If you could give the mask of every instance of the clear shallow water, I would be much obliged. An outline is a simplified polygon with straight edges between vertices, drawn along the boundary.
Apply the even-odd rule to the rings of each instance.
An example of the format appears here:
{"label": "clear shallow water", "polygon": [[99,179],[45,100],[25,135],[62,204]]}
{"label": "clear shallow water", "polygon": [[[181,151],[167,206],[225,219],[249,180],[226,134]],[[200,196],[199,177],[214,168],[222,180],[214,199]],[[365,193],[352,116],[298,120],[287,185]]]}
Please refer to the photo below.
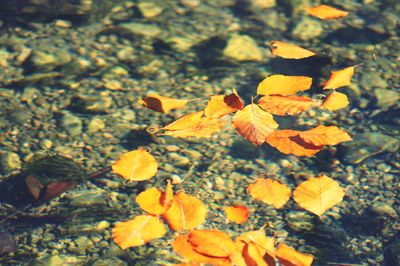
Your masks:
{"label": "clear shallow water", "polygon": [[[398,166],[398,141],[391,139],[399,134],[398,107],[398,75],[395,70],[398,59],[398,34],[395,21],[398,4],[388,1],[328,3],[351,11],[351,15],[341,20],[323,22],[306,16],[300,11],[303,3],[279,2],[267,8],[245,1],[154,1],[156,7],[140,8],[137,2],[45,1],[39,4],[7,1],[1,4],[0,73],[0,110],[2,179],[17,173],[22,165],[44,154],[59,154],[72,158],[90,173],[108,166],[124,152],[148,145],[159,162],[159,172],[155,178],[138,184],[127,184],[113,174],[104,175],[93,181],[82,180],[78,187],[40,206],[29,210],[34,217],[15,217],[2,224],[2,231],[7,231],[17,240],[15,253],[2,254],[1,263],[5,265],[49,265],[50,260],[79,265],[100,265],[104,262],[125,265],[157,265],[177,260],[168,244],[174,237],[173,232],[144,246],[123,251],[111,240],[111,229],[116,221],[123,221],[143,213],[133,200],[138,193],[151,186],[164,187],[166,178],[180,178],[185,181],[176,187],[199,197],[209,207],[207,221],[203,227],[220,229],[234,237],[244,232],[257,229],[267,223],[267,233],[297,248],[317,256],[316,265],[338,262],[374,265],[389,265],[399,227]],[[314,110],[296,117],[277,118],[281,128],[307,129],[318,124],[335,125],[349,132],[354,140],[345,145],[327,148],[311,158],[284,155],[267,145],[257,147],[241,139],[230,127],[211,139],[191,140],[149,136],[145,129],[149,126],[161,127],[182,115],[203,108],[205,102],[195,101],[183,109],[163,115],[144,108],[136,102],[150,91],[176,98],[195,98],[229,93],[234,87],[247,104],[256,93],[256,86],[267,74],[306,75],[314,78],[311,94],[322,94],[319,86],[329,75],[330,70],[359,64],[350,86],[340,90],[350,97],[350,107],[333,113]],[[308,177],[326,174],[338,180],[347,193],[344,201],[320,220],[300,209],[292,200],[280,211],[251,199],[244,189],[261,174],[279,180],[293,188]],[[285,60],[271,56],[268,45],[274,39],[292,42],[317,52],[318,57],[302,60]],[[222,208],[232,204],[243,204],[255,210],[244,225],[226,224]],[[229,42],[236,35],[250,37],[252,53],[245,53],[246,61],[223,53]],[[15,212],[2,203],[1,216]]]}

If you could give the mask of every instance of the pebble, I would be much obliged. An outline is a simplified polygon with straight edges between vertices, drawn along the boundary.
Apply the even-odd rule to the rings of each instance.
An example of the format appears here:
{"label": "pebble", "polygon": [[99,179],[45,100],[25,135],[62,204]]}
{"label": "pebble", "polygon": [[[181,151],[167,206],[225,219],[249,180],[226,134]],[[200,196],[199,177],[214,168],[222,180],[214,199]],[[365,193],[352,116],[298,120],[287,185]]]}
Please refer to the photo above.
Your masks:
{"label": "pebble", "polygon": [[113,101],[111,97],[107,94],[94,95],[78,94],[78,95],[72,98],[70,106],[72,109],[82,113],[98,113],[107,112],[110,108],[112,105]]}
{"label": "pebble", "polygon": [[76,136],[81,134],[82,132],[82,120],[78,117],[69,112],[65,111],[64,110],[61,120],[61,125],[67,133],[71,136]]}
{"label": "pebble", "polygon": [[371,211],[380,216],[389,216],[394,218],[397,217],[397,213],[396,211],[391,204],[386,203],[382,202],[375,202],[371,207]]}
{"label": "pebble", "polygon": [[98,205],[106,205],[109,200],[108,196],[106,191],[100,189],[95,191],[91,190],[86,190],[76,191],[76,190],[70,193],[68,197],[70,200],[70,205],[74,207],[86,207]]}
{"label": "pebble", "polygon": [[276,0],[250,0],[250,4],[255,8],[260,9],[265,9],[274,8],[276,5]]}
{"label": "pebble", "polygon": [[72,56],[71,55],[68,51],[60,49],[55,53],[50,53],[38,50],[32,50],[32,54],[29,58],[29,60],[33,67],[39,70],[51,70],[59,66],[60,66],[64,65],[68,63],[72,60]]}
{"label": "pebble", "polygon": [[190,163],[190,162],[189,158],[186,157],[175,152],[172,152],[168,154],[169,160],[170,162],[179,167],[186,166]]}
{"label": "pebble", "polygon": [[99,132],[100,131],[106,127],[105,123],[102,119],[98,118],[94,118],[90,120],[88,124],[88,132],[93,133]]}
{"label": "pebble", "polygon": [[43,149],[46,150],[50,149],[53,145],[53,142],[51,140],[47,139],[44,139],[39,142],[39,146]]}
{"label": "pebble", "polygon": [[387,108],[397,104],[400,98],[400,93],[393,89],[379,88],[374,90],[374,94],[376,99],[376,105],[381,108]]}
{"label": "pebble", "polygon": [[135,22],[129,22],[127,23],[123,23],[119,25],[123,29],[134,35],[140,35],[152,38],[159,36],[162,31],[158,26],[152,24],[148,24]]}
{"label": "pebble", "polygon": [[155,17],[162,13],[164,9],[155,3],[151,2],[140,2],[139,4],[138,2],[138,7],[142,15],[146,18],[150,18]]}
{"label": "pebble", "polygon": [[263,52],[258,46],[255,40],[249,36],[243,35],[234,34],[229,38],[226,46],[223,51],[223,55],[229,58],[239,61],[257,61],[259,62],[263,60]]}
{"label": "pebble", "polygon": [[55,266],[74,265],[81,265],[82,261],[82,259],[74,256],[68,255],[50,255],[46,254],[37,258],[36,258],[32,265],[35,266]]}
{"label": "pebble", "polygon": [[21,168],[22,164],[21,160],[18,154],[13,152],[7,152],[1,155],[1,171],[5,173],[13,171]]}
{"label": "pebble", "polygon": [[125,266],[129,265],[125,262],[121,260],[117,257],[114,257],[110,258],[103,258],[95,261],[90,265],[95,266]]}
{"label": "pebble", "polygon": [[302,16],[300,20],[295,26],[292,30],[292,35],[297,38],[304,41],[313,40],[311,39],[318,38],[323,32],[323,28],[322,23],[312,18],[306,16]]}

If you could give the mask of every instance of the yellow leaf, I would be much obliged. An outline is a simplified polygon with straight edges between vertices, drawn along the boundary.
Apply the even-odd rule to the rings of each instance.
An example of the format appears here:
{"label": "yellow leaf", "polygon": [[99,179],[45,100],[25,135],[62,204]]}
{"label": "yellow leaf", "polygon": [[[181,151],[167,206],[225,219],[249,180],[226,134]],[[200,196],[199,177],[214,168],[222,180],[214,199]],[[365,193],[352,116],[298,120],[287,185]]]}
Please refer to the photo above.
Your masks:
{"label": "yellow leaf", "polygon": [[234,253],[235,249],[234,243],[228,235],[223,232],[216,230],[191,230],[188,236],[188,240],[191,245],[195,251],[204,255],[214,257],[229,257]]}
{"label": "yellow leaf", "polygon": [[248,104],[244,109],[237,111],[233,117],[233,121],[232,124],[239,134],[256,145],[260,145],[264,143],[267,136],[273,132],[279,125],[274,121],[273,116],[269,113],[265,111],[255,104]]}
{"label": "yellow leaf", "polygon": [[230,206],[226,207],[224,211],[226,216],[228,220],[234,222],[238,224],[241,224],[247,221],[250,212],[247,207],[239,205],[233,205],[235,206]]}
{"label": "yellow leaf", "polygon": [[167,97],[163,96],[153,93],[151,93],[144,97],[140,100],[139,99],[139,103],[148,108],[152,110],[157,111],[163,113],[167,113],[171,110],[175,109],[179,109],[185,106],[188,102],[188,100],[184,100]]}
{"label": "yellow leaf", "polygon": [[149,179],[155,175],[157,171],[158,164],[155,158],[150,154],[142,148],[137,148],[139,149],[123,154],[120,159],[112,164],[113,173],[115,173],[130,181],[141,181]]}
{"label": "yellow leaf", "polygon": [[178,231],[189,230],[194,228],[205,222],[206,216],[207,211],[205,205],[198,199],[183,192],[178,192],[174,197],[171,205],[169,209],[162,215],[163,219],[167,222],[171,229]]}
{"label": "yellow leaf", "polygon": [[219,95],[211,96],[205,108],[204,112],[207,117],[218,118],[219,118],[227,114],[234,112],[243,108],[243,102],[240,98],[236,93],[233,93],[229,95]]}
{"label": "yellow leaf", "polygon": [[112,230],[112,236],[114,240],[122,249],[126,249],[130,247],[138,246],[146,244],[149,241],[153,239],[160,238],[165,235],[166,231],[164,226],[162,222],[157,217],[150,215],[139,215],[132,219],[124,222],[118,222]]}
{"label": "yellow leaf", "polygon": [[323,126],[321,125],[314,128],[306,131],[300,132],[299,137],[306,142],[316,146],[331,145],[336,145],[342,142],[353,140],[352,139],[349,134],[335,126]]}
{"label": "yellow leaf", "polygon": [[307,110],[316,105],[314,101],[307,97],[303,96],[294,96],[296,95],[291,96],[271,95],[266,95],[259,99],[258,105],[267,111],[273,114],[278,115],[295,115]]}
{"label": "yellow leaf", "polygon": [[327,110],[331,111],[335,111],[345,107],[348,105],[349,105],[349,100],[345,94],[338,92],[334,91],[326,97],[325,101],[322,103],[321,107],[326,109]]}
{"label": "yellow leaf", "polygon": [[328,80],[324,83],[323,88],[324,90],[329,89],[336,89],[341,87],[350,85],[351,83],[351,79],[354,73],[355,69],[356,66],[352,66],[336,71],[332,71]]}
{"label": "yellow leaf", "polygon": [[155,215],[159,215],[166,212],[170,206],[172,202],[173,194],[172,187],[170,181],[168,181],[166,191],[164,192],[154,187],[146,190],[142,192],[136,197],[136,201],[142,210]]}
{"label": "yellow leaf", "polygon": [[309,14],[322,20],[326,20],[340,18],[348,15],[350,13],[327,5],[319,5],[312,7],[306,8],[306,10]]}
{"label": "yellow leaf", "polygon": [[297,92],[302,91],[309,90],[311,86],[312,82],[312,78],[304,76],[295,76],[275,75],[271,75],[266,78],[260,82],[257,88],[257,95],[269,95],[273,94],[286,95],[296,94]]}
{"label": "yellow leaf", "polygon": [[234,240],[237,241],[242,241],[248,244],[253,243],[255,247],[259,250],[259,253],[263,256],[261,257],[266,257],[268,256],[273,262],[275,257],[274,238],[270,237],[266,237],[264,229],[259,229],[261,230],[252,231],[244,233],[239,236]]}
{"label": "yellow leaf", "polygon": [[280,263],[284,266],[309,266],[312,264],[313,260],[313,256],[308,254],[304,254],[299,252],[283,243],[278,246],[278,247],[276,251],[276,255]]}
{"label": "yellow leaf", "polygon": [[248,192],[254,199],[259,200],[265,203],[273,206],[278,209],[282,207],[289,199],[291,194],[291,191],[289,187],[277,181],[270,179],[258,178],[254,183],[249,185],[247,189]]}
{"label": "yellow leaf", "polygon": [[272,50],[272,54],[288,59],[300,59],[310,57],[316,55],[315,53],[309,50],[303,48],[299,46],[279,41],[273,41],[271,44]]}
{"label": "yellow leaf", "polygon": [[344,190],[340,186],[338,182],[324,175],[318,177],[313,177],[303,182],[297,186],[293,194],[293,198],[300,206],[308,211],[320,216],[326,212],[329,209],[338,204],[342,201],[345,194]]}

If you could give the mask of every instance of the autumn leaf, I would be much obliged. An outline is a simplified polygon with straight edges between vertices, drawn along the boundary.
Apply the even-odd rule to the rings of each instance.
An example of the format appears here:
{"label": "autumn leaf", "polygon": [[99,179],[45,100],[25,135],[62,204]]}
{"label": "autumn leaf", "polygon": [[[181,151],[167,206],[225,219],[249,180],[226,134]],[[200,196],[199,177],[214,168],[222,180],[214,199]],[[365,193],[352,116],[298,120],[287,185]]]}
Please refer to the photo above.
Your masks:
{"label": "autumn leaf", "polygon": [[243,109],[243,102],[237,94],[238,93],[233,93],[229,95],[221,95],[211,96],[205,108],[204,113],[206,117],[215,118],[219,118],[227,114],[234,112],[238,110]]}
{"label": "autumn leaf", "polygon": [[247,221],[248,217],[250,213],[249,209],[247,207],[239,205],[236,205],[232,206],[228,206],[224,211],[226,216],[228,220],[234,222],[238,224],[241,224]]}
{"label": "autumn leaf", "polygon": [[313,256],[308,254],[304,254],[299,252],[294,249],[283,243],[281,243],[276,250],[276,255],[277,257],[279,262],[284,266],[309,266],[312,264],[313,260]]}
{"label": "autumn leaf", "polygon": [[113,173],[117,174],[126,179],[130,181],[141,181],[149,179],[155,175],[157,171],[158,164],[155,158],[143,148],[138,148],[137,150],[131,151],[122,155],[117,162],[112,163],[112,169]]}
{"label": "autumn leaf", "polygon": [[122,249],[126,249],[130,247],[138,246],[146,244],[150,240],[163,237],[166,232],[165,228],[162,222],[156,216],[148,215],[139,215],[132,219],[124,222],[118,222],[112,230],[112,235],[113,239]]}
{"label": "autumn leaf", "polygon": [[311,99],[307,97],[303,96],[294,96],[296,95],[291,96],[271,95],[266,95],[259,99],[258,104],[260,107],[269,112],[276,115],[295,115],[307,110],[316,105],[316,103]]}
{"label": "autumn leaf", "polygon": [[323,146],[318,146],[308,143],[301,139],[299,135],[302,131],[290,130],[276,130],[266,138],[266,142],[277,149],[281,152],[287,154],[293,154],[297,156],[302,156],[311,157],[317,153],[321,150]]}
{"label": "autumn leaf", "polygon": [[185,106],[188,102],[188,100],[184,100],[167,97],[159,95],[155,93],[151,93],[144,97],[140,100],[139,99],[139,103],[148,108],[152,110],[157,111],[163,113],[167,113],[171,110],[175,109],[179,109]]}
{"label": "autumn leaf", "polygon": [[264,143],[267,136],[273,132],[278,126],[278,125],[274,120],[272,115],[262,109],[257,105],[252,103],[252,104],[247,105],[244,109],[237,111],[233,117],[233,121],[232,124],[239,134],[256,145],[260,145]]}
{"label": "autumn leaf", "polygon": [[188,240],[191,245],[195,251],[204,255],[214,257],[230,257],[234,253],[235,249],[234,243],[228,235],[223,232],[216,230],[191,230],[188,235]]}
{"label": "autumn leaf", "polygon": [[302,208],[315,214],[319,216],[323,214],[329,209],[338,204],[342,201],[345,194],[344,190],[340,186],[338,182],[324,175],[317,177],[313,177],[299,184],[296,188],[293,194],[293,198]]}
{"label": "autumn leaf", "polygon": [[349,104],[348,98],[345,94],[334,91],[329,95],[328,95],[324,102],[322,103],[321,107],[326,109],[330,111],[334,111],[345,107]]}
{"label": "autumn leaf", "polygon": [[336,89],[342,87],[347,86],[351,84],[351,79],[354,73],[355,69],[356,66],[352,66],[336,71],[332,71],[328,80],[323,84],[323,88],[324,90],[329,89]]}
{"label": "autumn leaf", "polygon": [[154,187],[149,189],[142,192],[136,197],[136,201],[142,210],[155,215],[159,215],[165,213],[168,209],[172,203],[173,193],[170,181],[169,180],[167,184],[166,193]]}
{"label": "autumn leaf", "polygon": [[302,91],[309,90],[311,86],[312,82],[312,78],[304,76],[295,76],[275,75],[271,75],[266,78],[260,82],[257,88],[257,95],[269,95],[273,94],[286,95],[296,94],[297,92]]}
{"label": "autumn leaf", "polygon": [[171,136],[184,138],[195,137],[211,137],[215,133],[220,131],[225,124],[225,123],[216,118],[211,118],[205,117],[203,111],[199,111],[184,116],[161,129],[165,130],[164,134]]}
{"label": "autumn leaf", "polygon": [[167,222],[171,229],[178,231],[188,230],[192,229],[205,222],[207,210],[203,203],[194,196],[190,196],[183,192],[178,192],[173,198],[172,203],[168,210],[162,214],[163,219]]}
{"label": "autumn leaf", "polygon": [[263,229],[259,229],[259,230],[247,232],[242,234],[235,239],[235,241],[241,241],[248,244],[251,243],[258,249],[258,251],[264,258],[268,256],[273,262],[275,257],[274,242],[274,238],[265,236],[265,232]]}
{"label": "autumn leaf", "polygon": [[272,54],[288,59],[300,59],[310,57],[316,55],[315,53],[309,50],[303,48],[299,46],[279,41],[273,41],[271,44],[272,50]]}
{"label": "autumn leaf", "polygon": [[322,20],[326,20],[340,18],[348,15],[350,13],[327,5],[319,5],[312,7],[306,8],[306,10],[309,14]]}
{"label": "autumn leaf", "polygon": [[247,189],[248,192],[254,199],[259,200],[269,205],[271,205],[278,209],[282,207],[290,199],[291,191],[289,187],[277,181],[270,179],[258,178],[255,182],[249,185]]}
{"label": "autumn leaf", "polygon": [[315,128],[306,131],[300,132],[299,137],[306,142],[316,146],[331,145],[336,145],[342,142],[353,140],[352,139],[349,134],[335,126],[324,126],[320,125]]}

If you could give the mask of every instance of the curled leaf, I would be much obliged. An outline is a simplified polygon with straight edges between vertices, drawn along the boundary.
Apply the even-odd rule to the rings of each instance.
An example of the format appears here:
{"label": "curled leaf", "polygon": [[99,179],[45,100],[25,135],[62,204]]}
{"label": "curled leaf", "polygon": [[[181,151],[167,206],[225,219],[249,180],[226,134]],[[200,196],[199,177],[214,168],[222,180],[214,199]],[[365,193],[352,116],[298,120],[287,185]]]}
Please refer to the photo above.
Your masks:
{"label": "curled leaf", "polygon": [[303,96],[299,96],[291,95],[293,96],[270,95],[266,95],[259,99],[258,105],[263,108],[263,109],[276,115],[295,115],[300,113],[313,107],[316,103],[311,99],[307,97]]}
{"label": "curled leaf", "polygon": [[257,88],[257,94],[262,95],[269,95],[273,94],[286,95],[295,94],[300,91],[304,91],[310,89],[312,82],[312,78],[305,76],[295,76],[275,75],[271,75],[266,78],[260,82]]}
{"label": "curled leaf", "polygon": [[149,179],[155,175],[157,171],[158,164],[155,158],[143,148],[137,148],[139,149],[123,154],[119,159],[119,160],[113,163],[112,166],[113,173],[115,173],[130,181],[140,181]]}
{"label": "curled leaf", "polygon": [[303,48],[299,46],[279,41],[273,41],[271,44],[272,50],[272,54],[288,59],[300,59],[310,57],[316,55],[315,53],[309,50]]}
{"label": "curled leaf", "polygon": [[264,143],[267,136],[273,132],[278,126],[271,114],[265,111],[255,104],[248,104],[244,109],[237,111],[233,117],[233,125],[239,134],[256,145],[260,145]]}
{"label": "curled leaf", "polygon": [[342,87],[347,86],[351,84],[351,79],[354,73],[356,65],[339,70],[335,71],[332,71],[328,80],[324,83],[323,88],[324,90],[329,89],[336,89]]}
{"label": "curled leaf", "polygon": [[313,256],[308,254],[304,254],[299,252],[283,243],[281,243],[276,250],[276,255],[280,263],[285,266],[311,266],[311,265],[313,261]]}
{"label": "curled leaf", "polygon": [[330,111],[334,111],[345,107],[349,104],[348,97],[344,94],[339,92],[333,91],[330,95],[329,94],[323,103],[322,103],[321,107],[322,107]]}
{"label": "curled leaf", "polygon": [[153,239],[160,238],[165,235],[166,231],[164,226],[162,222],[156,216],[148,215],[139,215],[132,219],[124,222],[118,222],[112,230],[112,235],[113,239],[122,249],[126,249],[130,247],[138,246],[146,244],[149,241]]}
{"label": "curled leaf", "polygon": [[319,5],[312,7],[306,8],[306,10],[309,14],[322,20],[326,20],[340,18],[348,15],[350,13],[327,5]]}
{"label": "curled leaf", "polygon": [[336,145],[342,142],[353,140],[352,139],[349,134],[335,126],[324,126],[320,125],[315,128],[306,131],[300,132],[299,137],[306,142],[316,146],[331,145]]}
{"label": "curled leaf", "polygon": [[247,207],[239,205],[236,205],[232,206],[226,207],[224,211],[228,220],[234,222],[238,224],[241,224],[247,221],[248,217],[250,213],[249,209]]}
{"label": "curled leaf", "polygon": [[338,182],[324,175],[317,177],[313,177],[299,184],[296,188],[293,194],[294,199],[302,208],[319,216],[320,216],[324,213],[329,209],[338,204],[342,201],[345,194],[344,190],[340,186]]}
{"label": "curled leaf", "polygon": [[236,93],[233,93],[229,95],[219,95],[211,96],[204,111],[205,117],[219,118],[227,114],[234,112],[243,108],[243,102],[240,98]]}
{"label": "curled leaf", "polygon": [[167,113],[172,110],[175,109],[179,109],[185,106],[188,102],[188,100],[184,100],[167,97],[163,96],[153,93],[151,93],[144,97],[140,100],[139,99],[139,103],[148,108],[152,110],[157,111],[163,113]]}
{"label": "curled leaf", "polygon": [[259,200],[265,203],[273,206],[278,209],[282,207],[290,199],[291,191],[289,187],[277,181],[270,179],[258,178],[255,182],[249,185],[247,189],[248,192],[254,199]]}

